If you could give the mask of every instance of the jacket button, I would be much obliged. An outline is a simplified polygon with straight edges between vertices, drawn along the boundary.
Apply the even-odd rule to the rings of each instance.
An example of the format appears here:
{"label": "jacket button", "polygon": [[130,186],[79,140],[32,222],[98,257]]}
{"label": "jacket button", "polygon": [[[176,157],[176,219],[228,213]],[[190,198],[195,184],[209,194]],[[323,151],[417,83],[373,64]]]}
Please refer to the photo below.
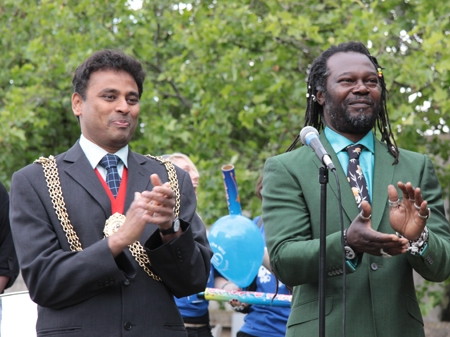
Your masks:
{"label": "jacket button", "polygon": [[127,279],[123,281],[123,285],[125,286],[129,286],[130,285],[130,281]]}
{"label": "jacket button", "polygon": [[375,271],[379,268],[378,267],[377,263],[372,263],[370,266],[371,270]]}
{"label": "jacket button", "polygon": [[124,323],[124,329],[128,331],[130,331],[132,328],[132,324],[131,322],[128,322]]}

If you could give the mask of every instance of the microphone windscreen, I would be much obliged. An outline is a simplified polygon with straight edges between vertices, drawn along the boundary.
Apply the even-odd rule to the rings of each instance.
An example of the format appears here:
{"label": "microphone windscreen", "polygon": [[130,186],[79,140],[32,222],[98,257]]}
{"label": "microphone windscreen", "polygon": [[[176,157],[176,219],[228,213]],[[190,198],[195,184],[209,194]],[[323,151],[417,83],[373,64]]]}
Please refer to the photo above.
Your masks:
{"label": "microphone windscreen", "polygon": [[305,145],[310,145],[306,143],[306,138],[308,134],[312,133],[317,136],[319,136],[317,129],[311,126],[306,126],[301,130],[300,135],[301,142]]}

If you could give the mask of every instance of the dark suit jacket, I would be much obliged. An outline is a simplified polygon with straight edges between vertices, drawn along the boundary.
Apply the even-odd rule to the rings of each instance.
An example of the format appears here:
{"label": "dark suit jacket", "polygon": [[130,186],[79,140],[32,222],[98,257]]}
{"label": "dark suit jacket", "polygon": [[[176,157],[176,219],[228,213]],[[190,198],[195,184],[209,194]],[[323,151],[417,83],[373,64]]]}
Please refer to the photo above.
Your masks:
{"label": "dark suit jacket", "polygon": [[[37,336],[86,336],[137,336],[186,336],[183,323],[172,296],[183,296],[203,291],[209,274],[211,252],[208,245],[204,225],[196,214],[196,197],[188,174],[177,167],[181,197],[180,217],[184,233],[167,244],[163,244],[156,226],[150,223],[140,239],[147,251],[154,271],[164,282],[157,282],[147,275],[127,250],[116,258],[112,256],[102,231],[106,220],[111,214],[110,202],[101,184],[78,143],[57,158],[57,162],[63,194],[70,220],[84,249],[80,252],[70,251],[68,241],[53,208],[41,164],[32,164],[13,174],[11,192],[11,225],[24,280],[28,286],[31,298],[38,304]],[[156,172],[164,182],[168,180],[164,165],[154,160],[130,151],[128,158],[128,181],[125,211],[134,198],[134,192],[153,188],[148,177]]]}
{"label": "dark suit jacket", "polygon": [[[9,196],[7,191],[4,186],[0,182],[0,276],[7,276],[9,279],[4,289],[11,287],[19,274],[19,268],[11,234],[9,216]],[[0,288],[0,293],[3,292]]]}
{"label": "dark suit jacket", "polygon": [[[426,156],[401,149],[399,164],[393,165],[394,158],[388,153],[385,145],[376,140],[371,226],[376,230],[387,233],[394,233],[390,226],[387,192],[388,183],[396,185],[397,181],[409,182],[420,188],[431,209],[431,215],[427,222],[430,233],[428,247],[423,256],[414,256],[408,253],[389,258],[364,254],[361,262],[355,270],[347,269],[347,337],[424,336],[423,323],[416,297],[413,279],[413,269],[430,281],[443,281],[450,275],[450,230],[445,215],[440,188],[430,161]],[[292,309],[288,324],[287,336],[318,337],[318,286],[319,264],[320,206],[319,160],[309,147],[302,148],[268,159],[265,165],[263,191],[263,216],[266,233],[266,240],[274,271],[285,284],[294,286]],[[343,303],[342,296],[342,252],[337,183],[334,175],[330,173],[327,187],[326,240],[326,261],[328,277],[326,284],[326,336],[341,336]],[[322,134],[321,140],[337,168],[336,172],[341,188],[344,225],[346,229],[359,212],[339,160],[328,142]]]}

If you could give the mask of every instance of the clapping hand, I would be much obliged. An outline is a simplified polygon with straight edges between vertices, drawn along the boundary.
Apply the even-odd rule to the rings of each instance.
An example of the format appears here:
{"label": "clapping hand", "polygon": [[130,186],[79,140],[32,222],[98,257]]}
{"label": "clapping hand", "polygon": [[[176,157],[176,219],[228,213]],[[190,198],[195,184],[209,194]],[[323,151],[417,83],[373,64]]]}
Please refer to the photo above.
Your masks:
{"label": "clapping hand", "polygon": [[401,254],[407,251],[408,245],[408,240],[404,238],[401,238],[394,234],[389,234],[376,231],[371,227],[371,207],[369,203],[364,200],[361,204],[361,211],[348,228],[347,233],[347,244],[357,253],[366,253],[379,256],[391,256]]}
{"label": "clapping hand", "polygon": [[419,238],[425,226],[431,211],[427,207],[427,201],[423,199],[421,191],[418,187],[414,188],[410,182],[404,183],[399,181],[397,185],[403,194],[402,199],[399,198],[396,188],[392,185],[388,185],[388,194],[390,210],[390,220],[391,226],[396,232],[410,240],[415,240]]}

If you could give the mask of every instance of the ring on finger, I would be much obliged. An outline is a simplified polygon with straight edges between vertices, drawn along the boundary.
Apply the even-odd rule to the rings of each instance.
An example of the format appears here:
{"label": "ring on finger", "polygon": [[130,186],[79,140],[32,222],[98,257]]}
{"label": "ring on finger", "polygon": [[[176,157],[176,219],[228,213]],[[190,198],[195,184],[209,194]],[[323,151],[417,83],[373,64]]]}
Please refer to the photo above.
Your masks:
{"label": "ring on finger", "polygon": [[382,257],[387,258],[391,257],[391,255],[385,252],[383,248],[380,248],[380,251],[379,251]]}
{"label": "ring on finger", "polygon": [[362,211],[361,210],[360,214],[359,214],[362,220],[367,221],[371,219],[371,215],[370,213],[368,217],[366,217],[364,216]]}
{"label": "ring on finger", "polygon": [[400,203],[400,199],[398,199],[395,201],[388,200],[389,206],[390,207],[399,207]]}
{"label": "ring on finger", "polygon": [[414,205],[415,209],[419,211],[419,210],[422,208],[414,203]]}
{"label": "ring on finger", "polygon": [[431,212],[430,208],[427,208],[427,212],[428,211],[426,215],[421,215],[419,211],[418,214],[418,215],[421,219],[426,220],[428,219],[431,213]]}

